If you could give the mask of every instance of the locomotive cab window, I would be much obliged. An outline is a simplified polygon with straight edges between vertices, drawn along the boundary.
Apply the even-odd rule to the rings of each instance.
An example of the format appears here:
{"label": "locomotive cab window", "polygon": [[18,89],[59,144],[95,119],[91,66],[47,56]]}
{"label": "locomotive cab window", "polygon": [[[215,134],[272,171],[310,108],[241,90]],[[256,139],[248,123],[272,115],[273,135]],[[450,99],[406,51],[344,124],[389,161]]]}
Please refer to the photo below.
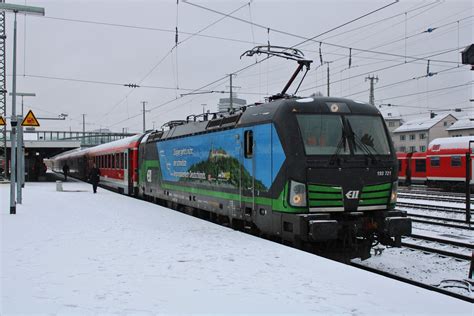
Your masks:
{"label": "locomotive cab window", "polygon": [[303,114],[296,116],[305,150],[306,155],[331,155],[335,154],[344,155],[365,155],[368,153],[375,155],[390,155],[390,148],[388,140],[388,135],[384,132],[384,128],[382,118],[378,116],[360,115],[347,115],[343,116],[339,115]]}
{"label": "locomotive cab window", "polygon": [[[349,154],[349,146],[347,145],[347,140],[342,138],[343,132],[343,125],[341,116],[337,115],[301,114],[303,115],[297,115],[297,119],[300,130],[303,143],[307,155],[330,155],[338,151],[338,147],[341,147],[338,152],[341,154]],[[343,140],[346,144],[342,144]]]}
{"label": "locomotive cab window", "polygon": [[375,155],[390,155],[389,136],[385,133],[382,118],[378,116],[360,115],[346,115],[347,124],[349,128],[349,132],[353,141],[354,154],[358,155],[362,155],[368,152]]}
{"label": "locomotive cab window", "polygon": [[452,156],[451,159],[451,166],[454,167],[460,167],[461,165],[461,156]]}
{"label": "locomotive cab window", "polygon": [[252,130],[248,130],[244,132],[244,138],[245,158],[252,158],[253,156],[254,143],[253,138],[253,132]]}

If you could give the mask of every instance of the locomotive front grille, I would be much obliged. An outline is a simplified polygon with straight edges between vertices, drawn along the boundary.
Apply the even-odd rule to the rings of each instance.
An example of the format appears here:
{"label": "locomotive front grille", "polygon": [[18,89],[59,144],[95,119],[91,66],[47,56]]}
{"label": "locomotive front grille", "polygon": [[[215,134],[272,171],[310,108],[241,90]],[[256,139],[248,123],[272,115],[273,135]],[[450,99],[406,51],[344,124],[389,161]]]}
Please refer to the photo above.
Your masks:
{"label": "locomotive front grille", "polygon": [[342,187],[317,184],[308,184],[308,198],[309,206],[311,211],[344,211],[343,196],[343,192]]}
{"label": "locomotive front grille", "polygon": [[[363,210],[365,206],[387,205],[389,202],[391,191],[391,183],[384,183],[386,184],[368,185],[363,187],[360,198],[359,203],[359,210]],[[365,209],[371,209],[370,208]]]}
{"label": "locomotive front grille", "polygon": [[[309,210],[312,212],[343,212],[347,208],[359,211],[364,211],[386,209],[389,202],[392,188],[390,183],[382,183],[384,184],[364,185],[360,191],[354,190],[349,190],[345,189],[340,186],[317,184],[308,184],[308,198]],[[349,206],[351,202],[353,206]]]}

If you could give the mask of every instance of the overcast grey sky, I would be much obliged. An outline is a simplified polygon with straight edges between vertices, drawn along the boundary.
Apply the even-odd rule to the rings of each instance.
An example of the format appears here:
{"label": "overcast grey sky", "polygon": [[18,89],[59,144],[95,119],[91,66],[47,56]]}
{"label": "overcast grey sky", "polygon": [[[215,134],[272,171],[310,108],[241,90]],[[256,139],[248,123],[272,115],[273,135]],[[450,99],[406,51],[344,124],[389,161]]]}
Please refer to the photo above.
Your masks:
{"label": "overcast grey sky", "polygon": [[[148,101],[147,128],[158,127],[171,119],[183,119],[189,114],[202,112],[203,106],[213,111],[223,94],[179,95],[190,91],[175,89],[198,89],[263,58],[238,57],[245,51],[259,44],[292,46],[369,12],[394,2],[390,0],[378,1],[319,1],[261,0],[245,1],[189,0],[201,8],[181,0],[176,5],[176,0],[106,1],[58,1],[11,1],[7,2],[45,7],[46,17],[18,16],[18,92],[36,92],[37,97],[25,99],[25,108],[34,110],[37,116],[56,116],[62,112],[70,115],[66,121],[42,121],[41,129],[82,130],[82,113],[86,113],[87,131],[104,127],[118,132],[125,128],[136,133],[142,129],[141,101]],[[326,95],[326,66],[320,67],[319,41],[324,42],[321,46],[323,61],[330,61],[331,95],[368,101],[368,83],[365,79],[369,73],[379,77],[375,92],[376,104],[396,103],[403,114],[426,113],[431,109],[473,108],[473,74],[469,67],[460,65],[460,50],[473,42],[473,1],[402,1],[299,46],[314,63],[298,94],[302,96],[319,91]],[[234,78],[237,93],[248,102],[263,101],[264,97],[281,91],[296,66],[295,62],[273,58],[238,73]],[[7,57],[8,88],[11,92],[13,15],[7,14]],[[229,81],[226,77],[204,89],[228,91]],[[259,27],[206,10],[202,7],[229,14],[264,27]],[[427,78],[427,60],[405,59],[405,56],[431,59],[429,71],[438,74]],[[176,26],[180,32],[176,50],[174,30]],[[122,85],[130,83],[142,85],[134,89]],[[361,52],[357,49],[376,51],[380,53]],[[350,47],[352,63],[348,70]],[[10,114],[11,101],[9,97],[7,110]],[[188,35],[205,29],[196,36]],[[437,27],[432,33],[423,31]]]}

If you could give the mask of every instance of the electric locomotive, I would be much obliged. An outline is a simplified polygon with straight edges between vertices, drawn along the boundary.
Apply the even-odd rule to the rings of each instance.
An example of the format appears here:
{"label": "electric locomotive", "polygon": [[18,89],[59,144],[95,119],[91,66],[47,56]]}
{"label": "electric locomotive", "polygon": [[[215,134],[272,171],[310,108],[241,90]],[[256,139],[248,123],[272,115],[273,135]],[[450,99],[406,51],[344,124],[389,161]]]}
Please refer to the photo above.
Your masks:
{"label": "electric locomotive", "polygon": [[[94,162],[101,168],[105,168],[103,177],[107,186],[184,212],[213,220],[240,229],[315,251],[333,252],[346,258],[356,257],[367,258],[373,245],[379,243],[397,246],[401,245],[401,236],[411,234],[411,222],[404,212],[395,209],[397,192],[398,166],[394,148],[382,116],[374,106],[346,99],[326,97],[294,97],[301,83],[292,96],[285,94],[298,74],[306,67],[305,76],[312,61],[304,59],[301,51],[293,48],[259,46],[243,54],[249,56],[262,53],[297,61],[298,67],[282,92],[269,98],[269,102],[241,107],[224,113],[206,113],[188,116],[186,120],[168,122],[162,129],[120,141],[119,148],[114,143],[72,154],[62,154],[55,158],[58,168],[64,160],[73,160],[69,165],[78,166],[79,177],[85,178],[90,167]],[[105,178],[116,174],[120,178],[113,181]],[[124,169],[111,173],[109,169]]]}
{"label": "electric locomotive", "polygon": [[397,161],[394,149],[382,116],[374,106],[345,99],[321,97],[285,98],[254,106],[249,106],[237,111],[207,119],[206,114],[183,121],[171,122],[166,130],[152,132],[144,137],[139,146],[139,195],[151,200],[161,201],[169,207],[180,208],[189,212],[203,211],[232,225],[291,243],[314,246],[331,245],[330,249],[350,248],[344,252],[354,251],[353,256],[368,257],[371,246],[376,242],[393,245],[400,244],[401,236],[411,234],[411,222],[404,212],[395,210],[397,186]]}

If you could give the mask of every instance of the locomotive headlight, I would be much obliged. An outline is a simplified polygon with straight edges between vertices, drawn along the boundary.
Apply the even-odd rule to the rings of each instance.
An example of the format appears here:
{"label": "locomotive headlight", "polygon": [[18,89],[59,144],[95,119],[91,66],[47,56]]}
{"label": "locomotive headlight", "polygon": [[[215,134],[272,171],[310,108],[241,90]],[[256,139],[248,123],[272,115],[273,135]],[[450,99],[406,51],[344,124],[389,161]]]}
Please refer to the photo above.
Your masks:
{"label": "locomotive headlight", "polygon": [[392,204],[396,203],[397,199],[398,182],[396,180],[394,183],[393,181],[391,195],[390,200],[390,204]]}
{"label": "locomotive headlight", "polygon": [[306,207],[306,185],[302,183],[291,181],[290,186],[290,203],[292,206],[299,207]]}

